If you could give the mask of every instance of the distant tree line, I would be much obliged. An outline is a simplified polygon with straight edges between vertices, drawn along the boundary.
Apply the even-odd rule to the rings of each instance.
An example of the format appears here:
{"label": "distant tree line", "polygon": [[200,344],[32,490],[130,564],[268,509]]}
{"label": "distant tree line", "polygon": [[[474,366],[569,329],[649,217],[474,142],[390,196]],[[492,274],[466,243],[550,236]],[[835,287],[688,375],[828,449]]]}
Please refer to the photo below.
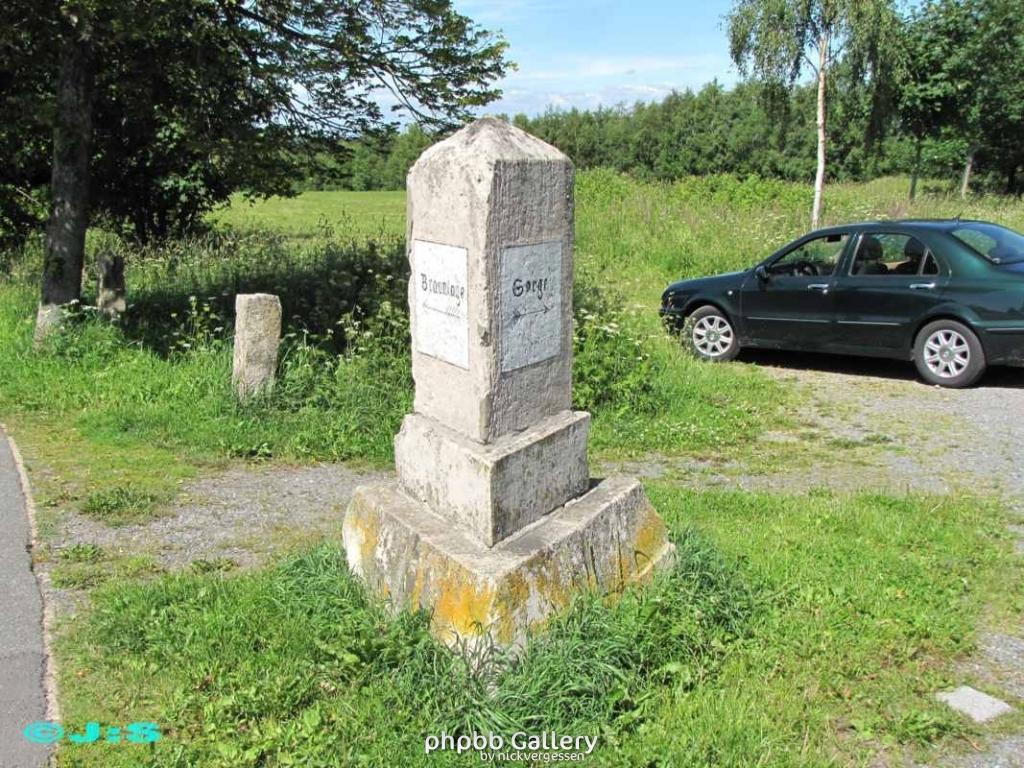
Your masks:
{"label": "distant tree line", "polygon": [[[815,175],[814,90],[809,86],[799,87],[785,97],[784,109],[767,102],[762,85],[746,82],[729,89],[714,81],[697,91],[673,92],[660,102],[585,110],[550,110],[539,116],[515,115],[511,122],[563,150],[579,168],[606,167],[646,180],[671,180],[691,175],[728,174],[806,181]],[[350,154],[329,174],[310,174],[303,188],[368,189],[402,189],[408,168],[420,153],[437,138],[414,125],[388,136],[349,144]],[[851,120],[837,120],[831,174],[834,179],[864,179],[886,174],[910,171],[913,150],[906,136],[875,136],[866,141],[866,121],[855,102],[842,106],[840,114],[851,113]],[[949,173],[960,162],[956,149],[930,140],[923,155],[931,175]]]}
{"label": "distant tree line", "polygon": [[[86,230],[95,222],[141,241],[179,236],[202,226],[206,212],[238,193],[256,196],[293,193],[305,188],[398,189],[421,150],[495,100],[508,67],[506,43],[455,10],[450,0],[123,0],[7,0],[0,8],[0,248],[46,229],[38,336],[59,325],[60,307],[80,299]],[[605,166],[649,180],[724,173],[816,182],[812,223],[818,219],[826,179],[863,179],[896,172],[912,173],[911,197],[919,175],[957,179],[963,196],[974,186],[1021,194],[1024,181],[1024,20],[1019,0],[923,0],[909,6],[897,0],[735,0],[728,21],[730,53],[746,80],[729,90],[716,82],[697,90],[671,93],[659,103],[512,117],[513,122],[563,149],[582,168]],[[401,129],[382,106],[381,90],[409,122]]]}
{"label": "distant tree line", "polygon": [[[802,181],[814,179],[818,171],[819,135],[827,140],[829,180],[864,180],[895,173],[912,175],[911,196],[920,176],[956,181],[965,195],[971,182],[988,191],[1021,195],[1024,185],[1024,19],[1015,0],[927,0],[902,19],[890,2],[808,2],[804,0],[739,0],[730,29],[735,57],[746,62],[749,79],[728,90],[716,81],[698,90],[675,91],[659,102],[585,110],[551,110],[540,116],[515,115],[512,122],[564,150],[580,168],[608,167],[645,179],[670,180],[690,175],[721,173]],[[401,189],[408,166],[436,138],[414,125],[402,131],[347,144],[331,174],[309,174],[304,186],[351,189]],[[804,69],[792,63],[806,62],[817,77],[824,50],[827,122],[818,133],[820,76],[811,84],[796,80]]]}
{"label": "distant tree line", "polygon": [[[716,82],[694,91],[673,92],[660,102],[585,110],[551,110],[537,117],[513,116],[511,122],[563,150],[579,168],[608,167],[644,180],[672,180],[692,175],[729,174],[805,182],[815,177],[815,87],[799,86],[786,96],[783,110],[767,102],[762,85],[750,81],[728,89]],[[896,117],[880,128],[873,128],[857,94],[843,94],[851,97],[834,107],[830,149],[829,180],[862,181],[887,175],[920,173],[923,177],[959,181],[970,145],[969,139],[951,127],[920,136]],[[348,153],[327,172],[309,173],[298,189],[398,190],[404,188],[405,175],[419,154],[439,137],[414,124],[384,137],[348,143]],[[1024,180],[1014,170],[1012,154],[998,146],[977,150],[974,174],[979,186],[988,191],[1021,194]],[[1015,167],[1019,172],[1022,161],[1018,155]]]}

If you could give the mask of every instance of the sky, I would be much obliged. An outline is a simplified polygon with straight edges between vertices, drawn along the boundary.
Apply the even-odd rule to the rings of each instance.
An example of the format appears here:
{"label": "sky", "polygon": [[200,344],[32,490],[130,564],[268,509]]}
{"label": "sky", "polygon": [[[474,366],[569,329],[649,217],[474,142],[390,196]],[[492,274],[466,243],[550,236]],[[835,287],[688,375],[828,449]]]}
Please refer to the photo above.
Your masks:
{"label": "sky", "polygon": [[674,89],[696,88],[715,79],[729,87],[738,77],[729,57],[724,18],[732,4],[727,0],[706,0],[702,2],[657,0],[454,0],[455,8],[489,30],[501,32],[509,44],[508,57],[518,65],[518,71],[509,74],[501,83],[504,96],[484,111],[494,113],[538,115],[548,108],[587,108],[659,100]]}

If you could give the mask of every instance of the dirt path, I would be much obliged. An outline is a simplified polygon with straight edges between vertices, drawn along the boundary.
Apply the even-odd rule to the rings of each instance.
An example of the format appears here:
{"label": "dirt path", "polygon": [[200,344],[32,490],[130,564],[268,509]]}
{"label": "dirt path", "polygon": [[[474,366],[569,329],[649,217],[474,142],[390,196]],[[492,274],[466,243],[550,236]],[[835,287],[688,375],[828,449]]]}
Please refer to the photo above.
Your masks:
{"label": "dirt path", "polygon": [[[783,379],[792,379],[811,388],[822,431],[836,439],[878,445],[876,465],[889,488],[911,487],[934,492],[965,486],[979,493],[997,493],[1016,505],[1024,499],[1024,369],[994,369],[975,387],[964,390],[949,390],[922,384],[910,363],[800,355],[796,360],[781,355],[764,358],[764,369]],[[858,482],[871,485],[880,479],[869,472],[856,472]],[[835,473],[840,482],[846,479],[845,473]]]}
{"label": "dirt path", "polygon": [[603,472],[623,471],[649,478],[664,478],[692,485],[799,491],[819,487],[849,490],[912,491],[941,494],[964,488],[980,494],[996,494],[1024,512],[1024,369],[994,369],[979,386],[965,390],[946,390],[921,384],[911,364],[820,355],[760,352],[743,358],[780,380],[793,383],[806,392],[806,405],[794,416],[800,424],[795,431],[765,435],[747,458],[718,463],[651,457],[636,461],[608,462],[598,467]]}
{"label": "dirt path", "polygon": [[384,474],[338,464],[301,467],[243,465],[191,482],[177,498],[168,513],[138,524],[111,527],[70,510],[63,515],[48,543],[50,555],[42,566],[56,575],[46,597],[56,607],[59,615],[76,611],[85,597],[84,589],[111,574],[137,576],[189,568],[226,570],[253,567],[298,546],[328,538],[340,539],[344,509],[356,485],[377,482]]}

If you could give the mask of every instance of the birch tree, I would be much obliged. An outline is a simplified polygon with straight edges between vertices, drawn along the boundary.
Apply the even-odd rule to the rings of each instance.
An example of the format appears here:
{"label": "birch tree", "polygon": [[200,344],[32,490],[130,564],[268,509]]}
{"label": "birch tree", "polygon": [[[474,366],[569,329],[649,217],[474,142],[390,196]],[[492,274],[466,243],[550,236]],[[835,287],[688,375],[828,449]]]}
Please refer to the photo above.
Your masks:
{"label": "birch tree", "polygon": [[899,22],[893,0],[736,0],[728,19],[728,27],[731,56],[742,74],[764,82],[771,89],[792,88],[801,77],[809,72],[815,79],[817,90],[817,159],[811,227],[818,228],[821,219],[826,171],[828,135],[828,96],[830,78],[839,62],[848,57],[853,71],[862,81],[882,88],[885,84],[886,56],[893,56]]}

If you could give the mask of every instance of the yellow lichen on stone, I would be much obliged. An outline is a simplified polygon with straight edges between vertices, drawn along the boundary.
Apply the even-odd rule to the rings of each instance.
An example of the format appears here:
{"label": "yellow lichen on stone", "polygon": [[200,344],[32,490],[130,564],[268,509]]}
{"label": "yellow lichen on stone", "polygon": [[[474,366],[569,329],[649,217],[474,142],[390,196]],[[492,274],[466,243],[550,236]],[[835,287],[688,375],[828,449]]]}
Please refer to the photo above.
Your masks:
{"label": "yellow lichen on stone", "polygon": [[[573,593],[580,588],[563,569],[561,559],[546,551],[507,576],[499,585],[496,612],[499,619],[494,628],[495,637],[501,644],[508,644],[521,639],[524,627],[533,632],[541,630],[553,616],[567,608],[571,602]],[[588,582],[582,588],[586,589],[594,587]]]}
{"label": "yellow lichen on stone", "polygon": [[426,569],[421,559],[417,565],[412,589],[409,596],[409,605],[415,610],[421,606],[426,574]]}
{"label": "yellow lichen on stone", "polygon": [[480,635],[489,629],[494,614],[495,590],[490,584],[476,584],[470,575],[460,571],[455,573],[448,570],[435,580],[436,590],[433,620],[436,630],[447,634],[454,633],[462,637]]}
{"label": "yellow lichen on stone", "polygon": [[[365,574],[371,570],[367,566],[372,563],[376,555],[376,551],[380,538],[381,522],[379,513],[372,509],[367,509],[358,503],[358,491],[353,500],[353,507],[346,516],[343,528],[343,536],[345,540],[349,566],[359,574]],[[353,553],[358,561],[353,563]]]}
{"label": "yellow lichen on stone", "polygon": [[627,571],[629,580],[646,577],[659,554],[668,545],[668,535],[666,527],[658,515],[654,512],[653,508],[648,507],[647,513],[641,519],[634,533],[632,551],[628,553],[631,562]]}

